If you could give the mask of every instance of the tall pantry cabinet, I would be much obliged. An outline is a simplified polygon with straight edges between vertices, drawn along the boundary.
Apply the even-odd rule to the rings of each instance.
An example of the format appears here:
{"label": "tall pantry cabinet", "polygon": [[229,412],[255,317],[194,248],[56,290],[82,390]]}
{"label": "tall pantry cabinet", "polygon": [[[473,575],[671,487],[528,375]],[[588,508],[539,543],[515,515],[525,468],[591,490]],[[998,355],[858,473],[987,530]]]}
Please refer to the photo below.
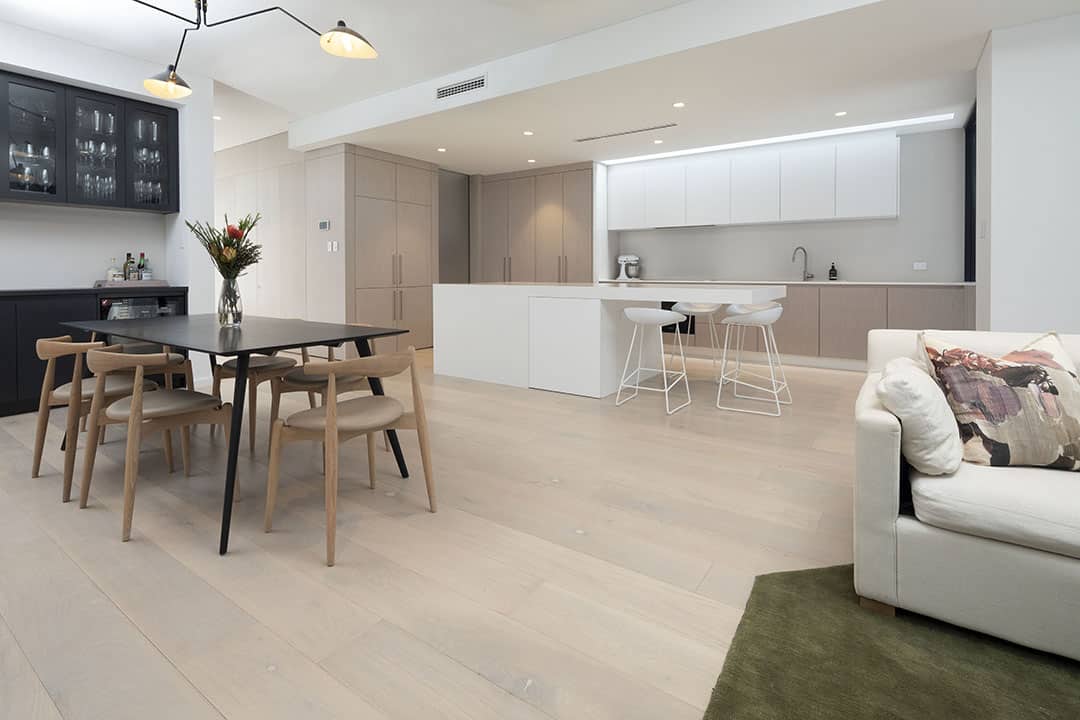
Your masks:
{"label": "tall pantry cabinet", "polygon": [[420,348],[431,347],[433,339],[432,298],[437,222],[437,188],[435,168],[421,162],[356,148],[353,161],[355,171],[353,178],[351,266],[353,305],[348,315],[350,321],[380,326],[407,329],[408,335],[379,341],[378,351],[403,350],[410,345]]}

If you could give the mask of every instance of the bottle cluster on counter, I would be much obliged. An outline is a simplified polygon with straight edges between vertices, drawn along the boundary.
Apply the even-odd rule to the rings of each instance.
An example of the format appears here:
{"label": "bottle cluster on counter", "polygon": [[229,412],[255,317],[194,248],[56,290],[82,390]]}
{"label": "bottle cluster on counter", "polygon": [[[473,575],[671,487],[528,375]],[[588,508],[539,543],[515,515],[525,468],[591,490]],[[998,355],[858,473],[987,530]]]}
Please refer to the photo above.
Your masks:
{"label": "bottle cluster on counter", "polygon": [[111,264],[107,274],[107,281],[114,282],[146,280],[153,280],[153,274],[150,268],[145,252],[140,252],[137,261],[129,251],[122,266],[118,266],[116,257],[112,258]]}

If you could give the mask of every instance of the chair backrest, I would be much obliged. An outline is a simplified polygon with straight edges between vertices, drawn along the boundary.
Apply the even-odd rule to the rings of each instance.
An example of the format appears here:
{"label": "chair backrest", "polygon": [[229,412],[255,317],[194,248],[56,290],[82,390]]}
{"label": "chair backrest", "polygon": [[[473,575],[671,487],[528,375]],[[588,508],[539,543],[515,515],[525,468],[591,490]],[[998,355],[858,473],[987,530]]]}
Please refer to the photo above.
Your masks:
{"label": "chair backrest", "polygon": [[411,346],[408,351],[402,352],[383,354],[345,360],[324,362],[314,362],[304,365],[304,373],[311,376],[326,377],[331,375],[344,376],[363,376],[371,378],[383,378],[400,374],[411,368],[415,361],[415,351]]}
{"label": "chair backrest", "polygon": [[[868,333],[868,358],[867,367],[869,372],[880,372],[889,360],[904,356],[921,361],[925,359],[924,351],[919,342],[919,331],[912,330],[876,329]],[[979,353],[998,356],[1023,347],[1046,333],[1040,332],[941,331],[937,330],[926,330],[931,333]],[[1062,334],[1058,337],[1074,362],[1080,365],[1080,334]]]}
{"label": "chair backrest", "polygon": [[44,338],[36,340],[36,351],[39,359],[47,361],[66,356],[84,353],[88,351],[105,347],[105,342],[74,342],[70,335],[50,338]]}
{"label": "chair backrest", "polygon": [[46,369],[43,377],[41,393],[40,408],[49,406],[51,394],[55,386],[56,367],[58,358],[74,355],[73,371],[71,380],[72,386],[69,401],[74,402],[78,400],[77,395],[81,397],[81,383],[83,372],[83,354],[105,346],[103,342],[74,342],[70,335],[50,338],[44,338],[36,340],[36,351],[39,359],[46,361]]}

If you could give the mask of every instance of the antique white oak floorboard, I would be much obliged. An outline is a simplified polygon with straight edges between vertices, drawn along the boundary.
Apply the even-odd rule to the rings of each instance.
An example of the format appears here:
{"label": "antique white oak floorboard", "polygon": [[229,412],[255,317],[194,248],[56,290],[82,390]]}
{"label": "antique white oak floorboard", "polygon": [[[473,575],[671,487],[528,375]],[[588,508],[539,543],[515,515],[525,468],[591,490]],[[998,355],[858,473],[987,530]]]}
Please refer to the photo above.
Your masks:
{"label": "antique white oak floorboard", "polygon": [[[693,405],[670,418],[651,394],[626,405],[431,376],[431,353],[421,353],[422,379],[431,431],[439,513],[429,514],[415,434],[401,439],[413,476],[402,481],[389,454],[378,450],[376,490],[369,490],[364,440],[342,445],[336,567],[324,567],[325,515],[318,445],[292,444],[285,450],[273,534],[262,533],[268,420],[260,416],[255,455],[241,451],[230,555],[216,555],[225,452],[222,439],[200,428],[193,435],[192,476],[168,475],[155,437],[144,442],[131,543],[119,543],[123,485],[124,432],[114,429],[99,453],[88,509],[60,503],[62,413],[55,414],[40,479],[29,478],[35,420],[30,414],[0,419],[0,711],[0,719],[126,717],[456,719],[700,718],[756,574],[851,561],[853,404],[862,377],[856,373],[790,368],[795,404],[779,419],[715,411],[709,364],[691,361]],[[283,415],[307,407],[307,396],[283,396]],[[392,379],[386,392],[408,398],[408,380]]]}

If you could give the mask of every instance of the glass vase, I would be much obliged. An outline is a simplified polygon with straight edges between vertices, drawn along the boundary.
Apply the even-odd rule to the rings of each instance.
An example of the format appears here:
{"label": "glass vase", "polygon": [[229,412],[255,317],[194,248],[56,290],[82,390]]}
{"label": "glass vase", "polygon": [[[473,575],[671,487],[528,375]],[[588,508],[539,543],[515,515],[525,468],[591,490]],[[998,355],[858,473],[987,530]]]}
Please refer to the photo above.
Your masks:
{"label": "glass vase", "polygon": [[222,327],[239,327],[242,321],[243,309],[240,291],[237,279],[233,278],[224,278],[222,284],[217,308],[219,324]]}

